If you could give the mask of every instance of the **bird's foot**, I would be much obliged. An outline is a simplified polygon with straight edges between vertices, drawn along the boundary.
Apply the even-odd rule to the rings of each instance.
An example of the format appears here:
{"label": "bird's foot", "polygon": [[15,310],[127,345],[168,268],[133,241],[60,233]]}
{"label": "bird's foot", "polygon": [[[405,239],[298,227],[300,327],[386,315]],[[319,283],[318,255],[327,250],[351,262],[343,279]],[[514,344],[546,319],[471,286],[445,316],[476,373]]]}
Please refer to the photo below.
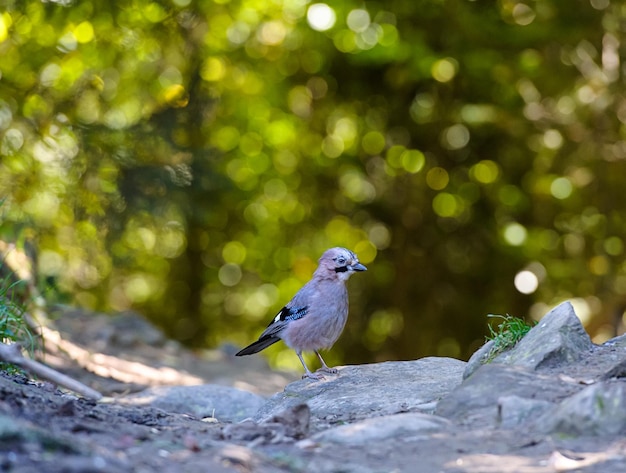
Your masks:
{"label": "bird's foot", "polygon": [[331,374],[337,374],[338,372],[339,371],[335,368],[331,368],[327,366],[324,366],[320,368],[315,372],[321,372]]}
{"label": "bird's foot", "polygon": [[321,380],[325,379],[324,376],[316,371],[317,372],[306,372],[302,375],[302,379],[306,379],[307,378],[317,380]]}

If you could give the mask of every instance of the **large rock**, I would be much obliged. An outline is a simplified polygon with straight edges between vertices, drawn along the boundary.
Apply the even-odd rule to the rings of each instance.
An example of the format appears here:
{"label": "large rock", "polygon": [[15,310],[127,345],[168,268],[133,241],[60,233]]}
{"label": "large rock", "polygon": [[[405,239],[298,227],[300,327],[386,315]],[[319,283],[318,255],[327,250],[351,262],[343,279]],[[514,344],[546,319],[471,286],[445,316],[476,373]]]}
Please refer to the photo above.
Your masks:
{"label": "large rock", "polygon": [[121,403],[140,405],[145,405],[158,408],[170,412],[192,415],[199,418],[214,417],[221,421],[230,422],[236,422],[254,416],[258,410],[266,401],[263,397],[249,392],[225,386],[215,385],[199,385],[195,386],[165,386],[149,388],[139,393],[126,396],[120,399]]}
{"label": "large rock", "polygon": [[[545,315],[538,324],[534,326],[520,342],[511,349],[496,356],[490,363],[495,363],[519,366],[533,370],[553,367],[578,361],[590,352],[594,346],[570,303],[564,302]],[[471,376],[481,365],[485,360],[485,356],[488,351],[484,345],[470,361],[464,374],[465,378]]]}
{"label": "large rock", "polygon": [[619,381],[601,382],[587,387],[576,394],[564,400],[556,410],[548,412],[539,418],[537,422],[537,431],[548,433],[557,433],[577,436],[584,435],[626,435],[626,383]]}
{"label": "large rock", "polygon": [[388,440],[411,437],[417,435],[441,431],[451,427],[451,423],[445,419],[437,416],[419,413],[405,413],[366,419],[356,423],[334,427],[316,434],[312,439],[318,442],[343,445],[364,446]]}
{"label": "large rock", "polygon": [[363,419],[411,411],[426,413],[432,413],[438,401],[461,383],[465,363],[459,360],[448,358],[425,358],[413,361],[389,362],[365,365],[340,367],[338,375],[328,375],[325,380],[315,381],[307,379],[289,384],[282,393],[276,394],[260,409],[255,418],[259,421],[264,421],[278,414],[285,409],[305,402],[311,408],[313,432],[340,422],[355,422]]}
{"label": "large rock", "polygon": [[511,395],[523,400],[551,402],[575,393],[579,389],[577,385],[564,381],[556,376],[543,376],[525,368],[498,364],[488,364],[477,370],[475,374],[466,380],[438,404],[436,414],[461,423],[493,427],[498,426],[503,422],[516,426],[534,410],[546,408],[547,404],[519,401],[517,406],[511,403]]}
{"label": "large rock", "polygon": [[509,429],[521,428],[547,434],[558,433],[572,436],[619,435],[626,433],[626,384],[622,380],[626,372],[626,351],[622,336],[600,346],[594,345],[584,330],[570,303],[564,303],[552,310],[513,348],[483,366],[478,362],[489,351],[488,343],[473,356],[464,374],[465,378],[462,384],[438,404],[436,414],[467,425]]}
{"label": "large rock", "polygon": [[602,358],[601,366],[593,366],[593,371],[596,375],[603,372],[599,378],[605,380],[616,378],[626,378],[626,333],[607,341],[601,345],[597,351],[597,356]]}

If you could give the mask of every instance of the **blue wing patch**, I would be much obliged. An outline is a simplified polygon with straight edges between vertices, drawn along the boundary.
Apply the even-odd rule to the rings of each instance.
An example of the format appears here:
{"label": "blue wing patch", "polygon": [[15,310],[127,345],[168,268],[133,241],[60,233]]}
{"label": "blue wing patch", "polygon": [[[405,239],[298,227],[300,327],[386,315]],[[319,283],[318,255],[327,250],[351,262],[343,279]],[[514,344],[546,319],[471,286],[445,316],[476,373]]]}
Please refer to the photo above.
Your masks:
{"label": "blue wing patch", "polygon": [[304,306],[302,307],[283,307],[269,325],[279,322],[284,321],[291,321],[300,319],[308,313],[308,306]]}

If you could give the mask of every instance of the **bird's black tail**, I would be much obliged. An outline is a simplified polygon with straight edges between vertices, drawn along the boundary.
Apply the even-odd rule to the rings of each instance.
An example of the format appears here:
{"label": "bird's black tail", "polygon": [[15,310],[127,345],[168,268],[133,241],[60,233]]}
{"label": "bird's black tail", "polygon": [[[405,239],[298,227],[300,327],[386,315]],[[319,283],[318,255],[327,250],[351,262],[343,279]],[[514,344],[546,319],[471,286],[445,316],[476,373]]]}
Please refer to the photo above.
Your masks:
{"label": "bird's black tail", "polygon": [[256,341],[238,352],[235,356],[241,356],[254,354],[266,348],[279,341],[281,338],[274,336],[265,336]]}

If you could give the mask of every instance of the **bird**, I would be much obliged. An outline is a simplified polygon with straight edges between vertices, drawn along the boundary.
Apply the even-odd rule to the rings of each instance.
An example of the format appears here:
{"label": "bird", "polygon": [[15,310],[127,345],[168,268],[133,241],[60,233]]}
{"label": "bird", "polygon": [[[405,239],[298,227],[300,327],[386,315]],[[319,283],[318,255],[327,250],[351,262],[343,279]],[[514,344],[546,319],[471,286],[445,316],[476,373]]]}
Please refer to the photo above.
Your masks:
{"label": "bird", "polygon": [[[275,316],[256,341],[238,352],[235,356],[242,356],[255,354],[281,340],[290,348],[295,351],[305,371],[302,378],[323,379],[323,373],[336,374],[338,369],[328,367],[320,353],[320,349],[330,349],[342,333],[348,317],[348,295],[345,283],[354,272],[360,272],[368,270],[359,260],[355,253],[345,248],[335,247],[324,252],[320,258],[318,266],[312,277]],[[305,362],[302,355],[304,351],[314,351],[322,365],[316,372],[311,372]]]}

